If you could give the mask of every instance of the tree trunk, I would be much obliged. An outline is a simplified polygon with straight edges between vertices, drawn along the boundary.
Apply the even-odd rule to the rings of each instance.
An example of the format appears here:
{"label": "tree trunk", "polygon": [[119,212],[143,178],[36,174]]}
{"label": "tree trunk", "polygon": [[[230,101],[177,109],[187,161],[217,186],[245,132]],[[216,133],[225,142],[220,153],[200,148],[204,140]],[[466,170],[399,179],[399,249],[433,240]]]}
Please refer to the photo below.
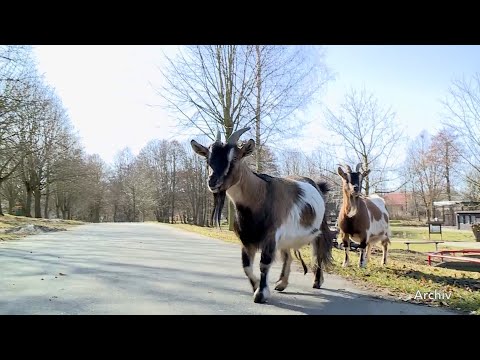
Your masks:
{"label": "tree trunk", "polygon": [[415,215],[418,219],[419,221],[421,220],[420,218],[419,207],[417,202],[417,198],[415,188],[412,187],[412,196],[414,204],[414,209]]}
{"label": "tree trunk", "polygon": [[135,192],[135,188],[134,186],[132,190],[133,204],[133,222],[136,222],[136,199]]}
{"label": "tree trunk", "polygon": [[[4,215],[1,204],[1,196],[0,198],[0,216],[4,216]],[[2,183],[1,179],[2,180],[4,180],[0,178],[0,188]]]}
{"label": "tree trunk", "polygon": [[14,213],[15,202],[15,198],[13,196],[9,196],[8,201],[8,213],[13,215]]}
{"label": "tree trunk", "polygon": [[47,182],[45,198],[44,214],[44,218],[47,219],[49,218],[49,194],[49,185]]}
{"label": "tree trunk", "polygon": [[34,204],[35,218],[41,218],[41,196],[40,185],[36,186],[34,193]]}
{"label": "tree trunk", "polygon": [[175,202],[175,198],[176,180],[176,157],[174,152],[173,157],[173,162],[172,181],[172,187],[171,206],[171,217],[172,225],[174,222]]}
{"label": "tree trunk", "polygon": [[25,216],[27,217],[31,217],[31,208],[32,196],[33,190],[27,184],[27,194],[25,206]]}
{"label": "tree trunk", "polygon": [[[364,181],[365,181],[365,195],[367,195],[367,197],[370,193],[370,185],[369,176],[367,176]],[[364,170],[367,171],[368,169],[368,159],[364,154],[363,159],[363,163],[365,167]]]}
{"label": "tree trunk", "polygon": [[204,225],[204,220],[203,222],[204,216],[204,210],[203,212],[204,203],[203,205],[204,201],[203,197],[204,196],[200,197],[199,207],[198,218],[197,224],[203,227]]}
{"label": "tree trunk", "polygon": [[445,159],[446,161],[445,175],[446,179],[446,189],[447,197],[448,201],[451,201],[451,189],[450,178],[449,159],[449,147],[447,142],[446,147]]}
{"label": "tree trunk", "polygon": [[[231,231],[233,231],[234,227],[233,226],[234,221],[235,209],[234,205],[227,195],[226,199],[228,204],[228,216],[227,214],[228,222],[228,229]],[[232,134],[231,128],[229,133],[227,132],[228,135],[227,138]]]}
{"label": "tree trunk", "polygon": [[255,138],[256,144],[256,171],[260,173],[262,170],[262,163],[261,154],[262,156],[260,140],[261,141],[260,135],[261,119],[261,66],[260,49],[260,45],[256,45],[255,48],[256,48],[257,64],[256,63],[257,68],[256,85],[257,89],[256,108],[256,134]]}
{"label": "tree trunk", "polygon": [[96,205],[94,209],[94,215],[93,222],[95,223],[99,223],[100,221],[100,206],[98,205]]}

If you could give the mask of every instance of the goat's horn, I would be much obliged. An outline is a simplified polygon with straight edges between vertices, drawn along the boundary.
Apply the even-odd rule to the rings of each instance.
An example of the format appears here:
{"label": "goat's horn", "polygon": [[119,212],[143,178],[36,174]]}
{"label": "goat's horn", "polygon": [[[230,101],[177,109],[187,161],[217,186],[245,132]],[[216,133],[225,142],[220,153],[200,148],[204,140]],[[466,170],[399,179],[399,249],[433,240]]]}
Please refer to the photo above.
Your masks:
{"label": "goat's horn", "polygon": [[216,140],[217,142],[221,142],[221,135],[220,130],[217,130],[217,135]]}
{"label": "goat's horn", "polygon": [[351,167],[349,165],[345,164],[344,166],[347,170],[347,171],[351,173],[352,171]]}
{"label": "goat's horn", "polygon": [[356,172],[359,172],[360,168],[362,164],[363,163],[358,163],[356,167]]}
{"label": "goat's horn", "polygon": [[236,131],[233,133],[231,135],[228,140],[228,144],[235,145],[238,141],[241,135],[245,132],[251,129],[248,127]]}

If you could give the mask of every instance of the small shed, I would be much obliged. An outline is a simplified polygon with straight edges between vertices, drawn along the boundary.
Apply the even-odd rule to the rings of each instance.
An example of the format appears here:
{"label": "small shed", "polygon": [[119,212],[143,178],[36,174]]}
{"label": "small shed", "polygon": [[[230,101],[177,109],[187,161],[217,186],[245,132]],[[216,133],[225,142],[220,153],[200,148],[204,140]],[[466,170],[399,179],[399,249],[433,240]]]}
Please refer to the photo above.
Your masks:
{"label": "small shed", "polygon": [[453,226],[458,223],[455,217],[455,207],[459,210],[463,210],[462,201],[433,201],[434,211],[434,217],[441,218],[445,226]]}
{"label": "small shed", "polygon": [[480,223],[480,210],[462,210],[456,212],[457,228],[458,229],[466,230],[470,230],[471,228],[471,224]]}

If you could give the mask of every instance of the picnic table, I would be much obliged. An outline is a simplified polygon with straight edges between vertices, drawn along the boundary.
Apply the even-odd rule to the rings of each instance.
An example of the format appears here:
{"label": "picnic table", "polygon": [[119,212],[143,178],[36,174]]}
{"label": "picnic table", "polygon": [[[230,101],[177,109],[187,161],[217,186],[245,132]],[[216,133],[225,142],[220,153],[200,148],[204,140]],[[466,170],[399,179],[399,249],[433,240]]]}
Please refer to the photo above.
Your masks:
{"label": "picnic table", "polygon": [[[431,252],[427,253],[428,263],[431,266],[431,258],[440,258],[442,262],[444,259],[448,259],[467,262],[476,263],[480,264],[480,259],[472,257],[466,256],[460,256],[454,255],[458,253],[462,253],[462,255],[469,254],[480,254],[480,249],[462,249],[458,250],[444,250],[435,252]],[[451,255],[444,255],[449,254]]]}
{"label": "picnic table", "polygon": [[410,244],[427,244],[434,243],[435,245],[436,251],[438,251],[438,244],[440,243],[444,243],[444,241],[435,241],[431,240],[433,241],[404,241],[403,244],[404,242],[407,246],[407,250],[410,250]]}

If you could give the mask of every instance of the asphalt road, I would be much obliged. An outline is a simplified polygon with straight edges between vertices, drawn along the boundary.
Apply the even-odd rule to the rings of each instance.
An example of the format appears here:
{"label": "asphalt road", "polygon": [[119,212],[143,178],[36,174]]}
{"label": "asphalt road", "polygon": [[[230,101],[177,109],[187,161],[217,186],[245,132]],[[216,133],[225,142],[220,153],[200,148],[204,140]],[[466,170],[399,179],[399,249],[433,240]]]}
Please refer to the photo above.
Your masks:
{"label": "asphalt road", "polygon": [[[267,304],[255,304],[249,283],[242,269],[239,245],[222,242],[160,224],[118,224],[90,224],[80,226],[68,231],[29,236],[19,240],[0,242],[0,314],[214,314],[276,315],[329,314],[450,314],[443,309],[386,300],[373,297],[339,277],[326,274],[323,290],[311,289],[312,278],[310,273],[304,276],[301,271],[292,271],[289,287],[282,293],[276,292],[272,286],[281,271],[278,263],[272,267],[269,282],[272,296]],[[259,257],[257,255],[255,270],[257,274]]]}

